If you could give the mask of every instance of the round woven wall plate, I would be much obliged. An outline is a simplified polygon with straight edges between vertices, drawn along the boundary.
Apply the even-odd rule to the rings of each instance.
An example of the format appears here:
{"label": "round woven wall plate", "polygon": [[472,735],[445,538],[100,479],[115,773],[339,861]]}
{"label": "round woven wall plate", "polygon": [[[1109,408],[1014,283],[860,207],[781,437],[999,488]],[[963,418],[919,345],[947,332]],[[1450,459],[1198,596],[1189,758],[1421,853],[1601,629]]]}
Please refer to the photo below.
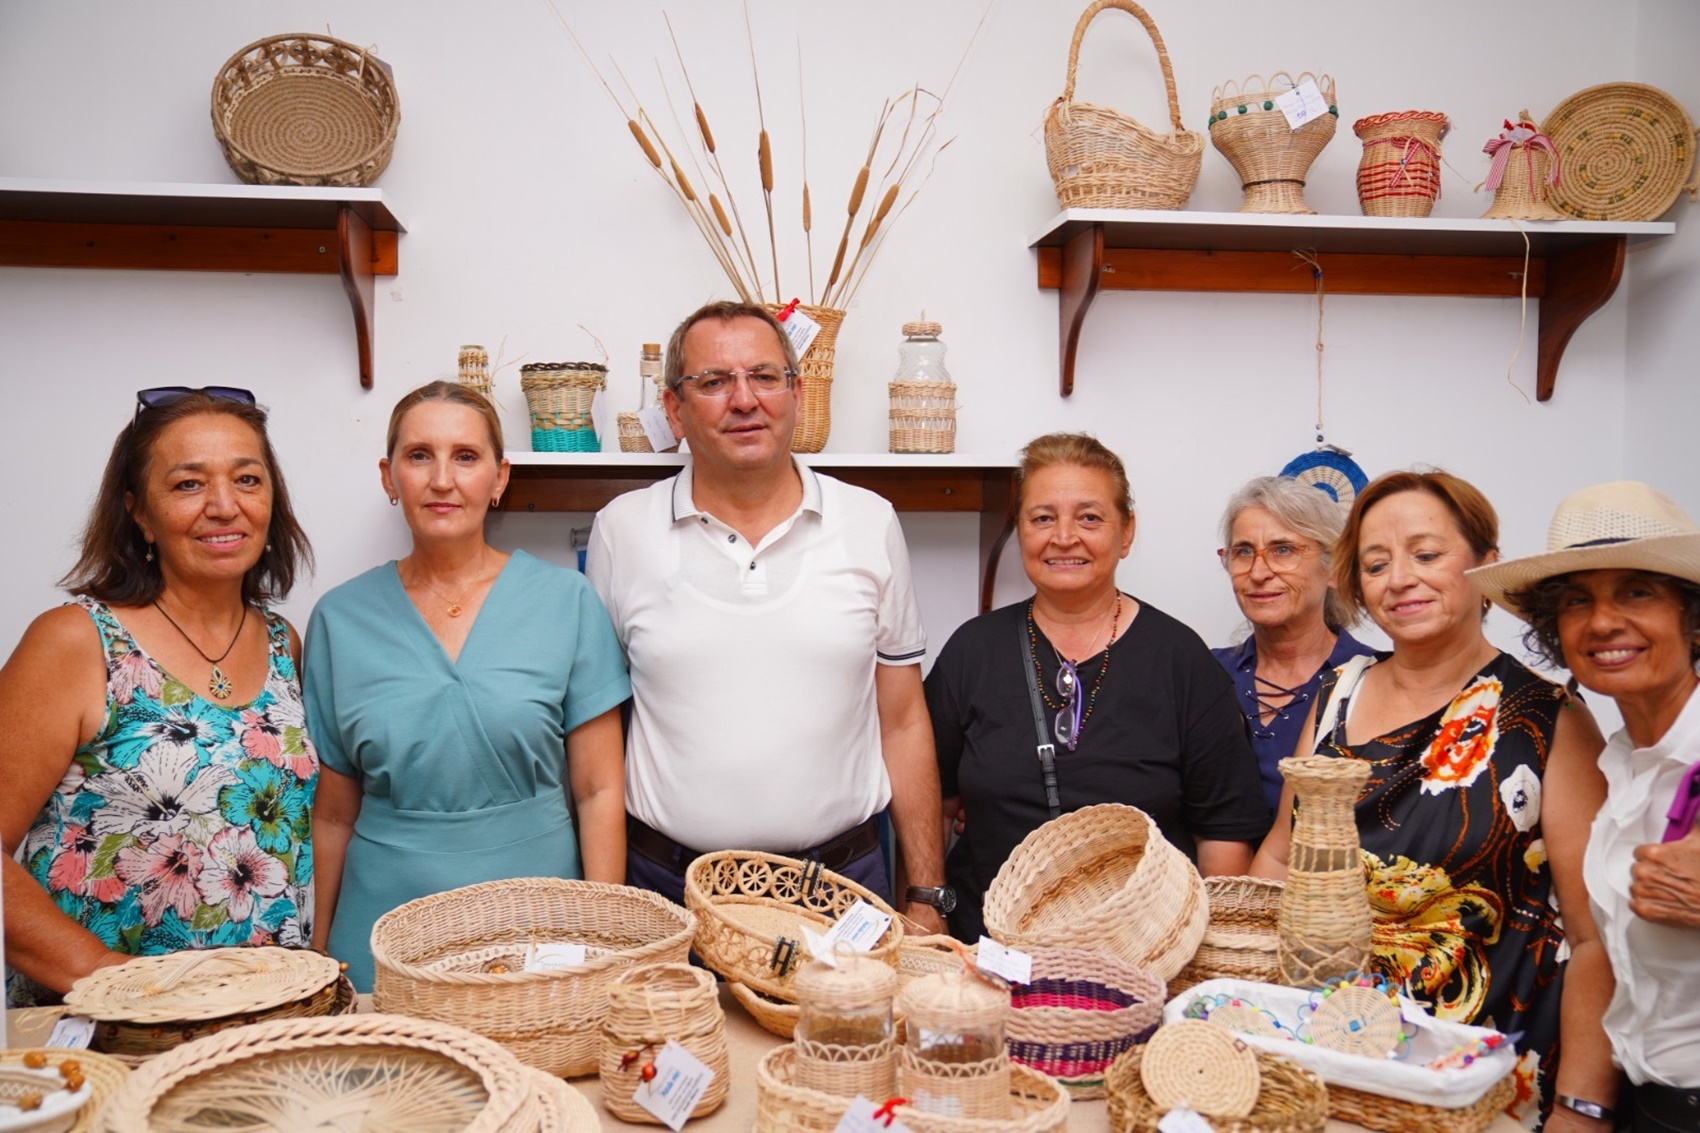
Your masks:
{"label": "round woven wall plate", "polygon": [[1293,478],[1327,494],[1345,509],[1349,509],[1357,495],[1368,484],[1368,477],[1348,453],[1329,446],[1302,454],[1287,463],[1280,471],[1280,476]]}
{"label": "round woven wall plate", "polygon": [[380,115],[358,89],[331,73],[308,68],[279,71],[280,79],[256,85],[236,104],[229,117],[227,131],[232,142],[246,152],[264,155],[268,163],[310,177],[331,173],[359,163],[379,144],[386,126]]}
{"label": "round woven wall plate", "polygon": [[65,996],[66,1005],[74,1012],[97,1020],[148,1023],[169,1023],[216,1018],[271,1009],[306,998],[334,984],[340,978],[340,965],[329,957],[309,950],[270,947],[220,948],[134,958],[120,965],[99,969],[77,981]]}
{"label": "round woven wall plate", "polygon": [[1199,1113],[1225,1117],[1243,1117],[1253,1112],[1260,1088],[1260,1074],[1253,1049],[1227,1031],[1202,1020],[1181,1020],[1160,1028],[1146,1046],[1140,1064],[1141,1081],[1154,1104],[1165,1110],[1184,1106]]}
{"label": "round woven wall plate", "polygon": [[1380,1059],[1391,1053],[1401,1038],[1401,1021],[1399,1009],[1386,995],[1368,988],[1347,985],[1333,992],[1316,1009],[1310,1021],[1310,1036],[1314,1045],[1346,1053]]}
{"label": "round woven wall plate", "polygon": [[1696,142],[1693,124],[1681,106],[1666,92],[1644,84],[1620,82],[1589,87],[1564,99],[1541,123],[1558,154],[1560,177],[1549,193],[1550,202],[1574,218],[1599,221],[1654,221],[1666,212],[1681,191],[1694,163]]}

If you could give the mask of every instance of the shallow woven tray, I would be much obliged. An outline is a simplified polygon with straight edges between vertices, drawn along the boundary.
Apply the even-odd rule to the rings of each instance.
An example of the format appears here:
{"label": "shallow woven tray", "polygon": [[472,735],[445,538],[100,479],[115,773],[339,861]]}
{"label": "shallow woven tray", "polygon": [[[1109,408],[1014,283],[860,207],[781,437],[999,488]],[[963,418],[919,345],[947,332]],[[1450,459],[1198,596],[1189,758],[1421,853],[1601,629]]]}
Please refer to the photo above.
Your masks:
{"label": "shallow woven tray", "polygon": [[367,1014],[325,1018],[279,1020],[227,1031],[175,1048],[134,1072],[113,1095],[96,1127],[106,1133],[199,1133],[218,1128],[313,1129],[360,1112],[362,1133],[488,1133],[538,1129],[542,1111],[524,1067],[497,1045],[460,1028],[392,1015]]}
{"label": "shallow woven tray", "polygon": [[152,1024],[175,1024],[190,1020],[208,1020],[278,1008],[332,989],[342,973],[338,962],[319,952],[267,946],[251,948],[220,948],[132,958],[121,965],[101,968],[77,981],[65,995],[65,1004],[74,1013],[98,1020]]}
{"label": "shallow woven tray", "polygon": [[[414,900],[382,916],[373,926],[372,949],[375,966],[373,1008],[460,1025],[500,1042],[524,1062],[558,1076],[570,1077],[595,1073],[599,1049],[598,1030],[607,1008],[607,983],[622,971],[640,964],[686,961],[696,919],[684,909],[646,890],[595,882],[532,877],[488,882]],[[550,972],[441,970],[432,967],[448,957],[532,943],[583,943],[601,951],[575,970]]]}
{"label": "shallow woven tray", "polygon": [[1149,1038],[1159,1024],[1166,996],[1163,981],[1108,954],[1083,950],[1059,949],[1034,951],[1031,983],[1012,988],[1011,1009],[1006,1026],[1007,1046],[1012,1060],[1056,1078],[1076,1100],[1103,1097],[1103,1072],[1116,1057]]}
{"label": "shallow woven tray", "polygon": [[1045,823],[1022,840],[1001,868],[985,895],[984,918],[988,934],[999,942],[1025,950],[1076,947],[1107,952],[1164,980],[1176,974],[1195,953],[1205,930],[1209,911],[1203,883],[1191,861],[1163,838],[1149,818],[1136,808],[1114,803],[1086,807]]}
{"label": "shallow woven tray", "polygon": [[1548,190],[1549,202],[1571,216],[1587,220],[1650,221],[1661,217],[1685,188],[1693,195],[1700,181],[1685,183],[1695,162],[1696,138],[1693,124],[1681,105],[1666,92],[1646,84],[1619,82],[1589,87],[1564,99],[1540,124],[1558,153],[1560,180]]}
{"label": "shallow woven tray", "polygon": [[[727,978],[778,999],[792,1000],[791,982],[808,955],[800,929],[822,932],[859,899],[893,918],[888,928],[866,955],[896,968],[903,935],[901,919],[886,902],[854,881],[812,863],[755,851],[727,851],[701,855],[686,869],[685,902],[698,919],[695,949],[705,965]],[[794,942],[794,957],[786,964],[780,952],[781,940]]]}
{"label": "shallow woven tray", "polygon": [[1203,879],[1209,907],[1209,921],[1196,953],[1181,971],[1168,981],[1168,993],[1172,997],[1202,981],[1215,978],[1234,978],[1260,982],[1279,982],[1277,920],[1284,883],[1263,878],[1218,876]]}
{"label": "shallow woven tray", "polygon": [[[1257,1050],[1256,1057],[1260,1080],[1256,1105],[1248,1116],[1237,1117],[1203,1114],[1217,1133],[1323,1133],[1328,1117],[1328,1091],[1316,1075],[1283,1058]],[[1154,1133],[1165,1111],[1154,1105],[1141,1082],[1140,1067],[1145,1047],[1135,1047],[1115,1061],[1106,1076],[1109,1122],[1114,1133]]]}
{"label": "shallow woven tray", "polygon": [[38,1054],[47,1059],[47,1070],[56,1072],[62,1063],[68,1060],[75,1062],[90,1091],[88,1099],[78,1110],[74,1121],[65,1128],[65,1133],[86,1133],[94,1127],[94,1122],[106,1102],[129,1075],[130,1069],[117,1060],[93,1051],[38,1047],[34,1048],[13,1048],[0,1051],[0,1068],[21,1067],[24,1055]]}

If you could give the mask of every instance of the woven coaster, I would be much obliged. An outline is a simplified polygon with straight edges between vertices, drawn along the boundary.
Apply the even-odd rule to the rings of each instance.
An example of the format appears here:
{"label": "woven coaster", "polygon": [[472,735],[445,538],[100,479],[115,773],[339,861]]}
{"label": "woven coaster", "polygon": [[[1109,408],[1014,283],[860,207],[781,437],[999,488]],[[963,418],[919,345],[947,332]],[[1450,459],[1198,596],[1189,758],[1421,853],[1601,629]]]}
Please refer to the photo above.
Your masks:
{"label": "woven coaster", "polygon": [[1201,1020],[1180,1020],[1160,1028],[1145,1048],[1138,1070],[1147,1094],[1160,1109],[1167,1110],[1183,1106],[1206,1115],[1229,1117],[1249,1116],[1256,1103],[1260,1086],[1260,1074],[1252,1048],[1220,1027]]}
{"label": "woven coaster", "polygon": [[1211,1010],[1206,1020],[1230,1032],[1266,1037],[1276,1037],[1279,1032],[1267,1013],[1255,1007],[1244,1004],[1221,1006]]}
{"label": "woven coaster", "polygon": [[1346,1053],[1381,1059],[1393,1051],[1401,1036],[1401,1021],[1399,1009],[1386,995],[1368,988],[1347,985],[1333,992],[1316,1009],[1309,1023],[1311,1039],[1314,1045]]}

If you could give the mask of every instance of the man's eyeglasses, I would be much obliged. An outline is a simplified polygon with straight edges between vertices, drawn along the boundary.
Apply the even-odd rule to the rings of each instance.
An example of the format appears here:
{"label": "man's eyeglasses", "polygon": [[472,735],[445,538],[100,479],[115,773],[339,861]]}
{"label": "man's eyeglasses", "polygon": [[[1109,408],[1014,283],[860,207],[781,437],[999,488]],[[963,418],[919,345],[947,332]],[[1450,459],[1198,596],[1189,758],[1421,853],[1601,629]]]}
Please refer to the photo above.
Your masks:
{"label": "man's eyeglasses", "polygon": [[213,385],[199,388],[180,386],[157,387],[136,391],[137,404],[132,424],[138,421],[143,411],[164,408],[191,396],[202,395],[210,398],[252,405],[257,403],[251,390]]}
{"label": "man's eyeglasses", "polygon": [[1244,542],[1218,551],[1218,556],[1224,568],[1234,575],[1248,574],[1259,557],[1263,559],[1269,570],[1276,573],[1286,573],[1295,570],[1302,564],[1309,549],[1300,544],[1288,542],[1276,542],[1260,548]]}
{"label": "man's eyeglasses", "polygon": [[1056,692],[1064,699],[1064,706],[1057,712],[1054,722],[1054,733],[1058,741],[1066,746],[1069,751],[1075,751],[1081,729],[1083,702],[1080,679],[1076,666],[1071,662],[1059,656],[1059,668],[1055,683]]}
{"label": "man's eyeglasses", "polygon": [[722,399],[731,395],[740,376],[746,381],[752,393],[761,396],[790,389],[797,373],[794,369],[765,365],[760,365],[749,369],[735,370],[710,369],[697,374],[683,376],[680,380],[681,389],[688,384],[696,397],[707,399]]}

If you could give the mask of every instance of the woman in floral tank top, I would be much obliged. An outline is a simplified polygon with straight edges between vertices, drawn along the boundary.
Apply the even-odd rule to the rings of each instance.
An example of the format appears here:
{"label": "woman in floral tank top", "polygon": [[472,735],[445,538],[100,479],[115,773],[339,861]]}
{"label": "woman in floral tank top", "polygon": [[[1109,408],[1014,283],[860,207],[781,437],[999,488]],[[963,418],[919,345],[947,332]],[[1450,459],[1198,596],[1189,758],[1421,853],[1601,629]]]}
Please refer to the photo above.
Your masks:
{"label": "woman in floral tank top", "polygon": [[311,807],[319,761],[305,730],[295,632],[262,603],[283,598],[310,557],[265,431],[265,415],[246,390],[172,388],[139,392],[135,417],[117,438],[84,538],[81,556],[64,582],[78,600],[37,617],[0,674],[0,718],[8,721],[9,788],[1,800],[9,1003],[50,1000],[87,972],[134,955],[233,945],[303,945],[311,938]]}

